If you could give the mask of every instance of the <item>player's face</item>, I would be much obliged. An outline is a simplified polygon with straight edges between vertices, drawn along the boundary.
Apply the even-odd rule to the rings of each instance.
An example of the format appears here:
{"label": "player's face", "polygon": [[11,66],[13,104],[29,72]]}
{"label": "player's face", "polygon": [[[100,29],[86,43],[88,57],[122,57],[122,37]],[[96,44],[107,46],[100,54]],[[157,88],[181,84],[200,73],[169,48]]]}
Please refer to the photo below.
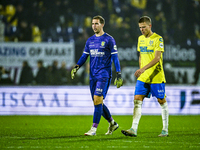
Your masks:
{"label": "player's face", "polygon": [[142,34],[146,37],[148,37],[149,33],[150,35],[151,29],[151,24],[148,24],[145,22],[141,23],[139,23],[139,27]]}
{"label": "player's face", "polygon": [[97,34],[102,30],[103,26],[103,24],[101,24],[99,19],[93,19],[92,22],[92,28],[95,34]]}

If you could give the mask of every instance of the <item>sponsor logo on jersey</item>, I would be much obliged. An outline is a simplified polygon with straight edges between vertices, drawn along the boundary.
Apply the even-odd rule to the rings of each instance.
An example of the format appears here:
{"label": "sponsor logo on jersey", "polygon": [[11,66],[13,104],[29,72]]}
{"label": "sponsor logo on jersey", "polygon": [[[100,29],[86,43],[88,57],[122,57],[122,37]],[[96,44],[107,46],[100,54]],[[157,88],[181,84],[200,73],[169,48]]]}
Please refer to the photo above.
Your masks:
{"label": "sponsor logo on jersey", "polygon": [[95,46],[94,42],[90,42],[89,47],[91,47]]}
{"label": "sponsor logo on jersey", "polygon": [[94,57],[103,57],[105,54],[105,52],[99,52],[98,49],[91,49],[90,52],[91,56]]}
{"label": "sponsor logo on jersey", "polygon": [[164,43],[160,43],[159,45],[162,49],[164,47],[163,44]]}
{"label": "sponsor logo on jersey", "polygon": [[163,93],[165,91],[163,90],[158,90],[158,93]]}
{"label": "sponsor logo on jersey", "polygon": [[141,45],[142,44],[146,42],[144,40],[140,40]]}
{"label": "sponsor logo on jersey", "polygon": [[158,40],[161,42],[163,42],[163,39],[161,38]]}
{"label": "sponsor logo on jersey", "polygon": [[89,45],[89,47],[94,47],[96,45]]}
{"label": "sponsor logo on jersey", "polygon": [[146,46],[142,47],[141,45],[140,50],[140,52],[144,54],[147,53],[145,54],[149,53],[147,54],[152,53],[155,51],[153,50],[148,50]]}
{"label": "sponsor logo on jersey", "polygon": [[103,89],[97,88],[96,91],[98,93],[102,93]]}
{"label": "sponsor logo on jersey", "polygon": [[117,46],[115,44],[114,46],[114,50],[117,50]]}

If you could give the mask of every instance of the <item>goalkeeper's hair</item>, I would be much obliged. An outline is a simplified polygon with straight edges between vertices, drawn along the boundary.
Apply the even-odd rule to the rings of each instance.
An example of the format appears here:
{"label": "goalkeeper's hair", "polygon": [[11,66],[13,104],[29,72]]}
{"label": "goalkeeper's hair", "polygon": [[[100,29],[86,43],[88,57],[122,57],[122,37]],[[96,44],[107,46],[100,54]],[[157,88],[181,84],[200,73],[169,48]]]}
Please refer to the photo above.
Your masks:
{"label": "goalkeeper's hair", "polygon": [[139,19],[138,23],[144,23],[144,22],[148,24],[148,25],[151,24],[152,24],[151,19],[151,18],[147,16],[143,16]]}
{"label": "goalkeeper's hair", "polygon": [[93,19],[97,19],[101,22],[100,23],[105,25],[105,20],[102,16],[98,15],[96,16],[94,16]]}

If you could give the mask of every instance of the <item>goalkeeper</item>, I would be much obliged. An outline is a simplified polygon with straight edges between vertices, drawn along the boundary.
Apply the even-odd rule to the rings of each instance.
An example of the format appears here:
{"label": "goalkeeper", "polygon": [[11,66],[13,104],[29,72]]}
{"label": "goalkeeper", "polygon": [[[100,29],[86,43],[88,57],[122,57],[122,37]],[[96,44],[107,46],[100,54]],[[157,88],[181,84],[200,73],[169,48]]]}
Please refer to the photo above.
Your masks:
{"label": "goalkeeper", "polygon": [[71,78],[74,79],[76,73],[80,67],[84,64],[88,57],[89,55],[90,57],[90,90],[94,105],[93,124],[91,128],[85,135],[91,136],[96,135],[96,131],[101,118],[101,114],[109,123],[109,126],[108,131],[106,135],[112,134],[112,132],[116,130],[119,126],[114,120],[111,115],[109,110],[105,104],[103,104],[103,99],[105,99],[107,92],[111,82],[112,74],[112,62],[114,62],[117,74],[114,83],[117,87],[118,88],[122,86],[123,85],[123,81],[121,77],[120,66],[116,44],[114,38],[108,34],[103,31],[103,28],[105,24],[105,19],[101,16],[95,16],[92,20],[92,28],[95,34],[89,38],[86,42],[85,48],[82,55],[79,60],[75,67],[72,69],[71,74]]}

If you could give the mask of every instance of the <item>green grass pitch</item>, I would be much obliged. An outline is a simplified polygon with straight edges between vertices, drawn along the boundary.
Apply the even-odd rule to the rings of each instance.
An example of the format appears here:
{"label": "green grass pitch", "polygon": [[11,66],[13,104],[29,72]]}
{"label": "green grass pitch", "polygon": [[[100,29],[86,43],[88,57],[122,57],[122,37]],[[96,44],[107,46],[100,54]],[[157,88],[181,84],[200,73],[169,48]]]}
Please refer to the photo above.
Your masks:
{"label": "green grass pitch", "polygon": [[132,121],[132,115],[129,116],[112,116],[118,123],[120,127],[111,135],[107,136],[105,134],[108,128],[108,124],[102,116],[102,118],[97,131],[97,135],[92,137],[88,136],[84,136],[84,133],[88,131],[92,124],[92,116],[0,116],[0,149],[53,149],[51,150],[60,149],[93,149],[91,150],[100,149],[152,149],[200,149],[200,115],[184,116],[175,116],[171,115],[169,118],[169,137],[158,137],[158,134],[160,134],[162,127],[162,121],[161,116],[142,116],[140,122],[138,130],[138,137],[128,137],[124,136],[121,132],[122,129],[130,129]]}

